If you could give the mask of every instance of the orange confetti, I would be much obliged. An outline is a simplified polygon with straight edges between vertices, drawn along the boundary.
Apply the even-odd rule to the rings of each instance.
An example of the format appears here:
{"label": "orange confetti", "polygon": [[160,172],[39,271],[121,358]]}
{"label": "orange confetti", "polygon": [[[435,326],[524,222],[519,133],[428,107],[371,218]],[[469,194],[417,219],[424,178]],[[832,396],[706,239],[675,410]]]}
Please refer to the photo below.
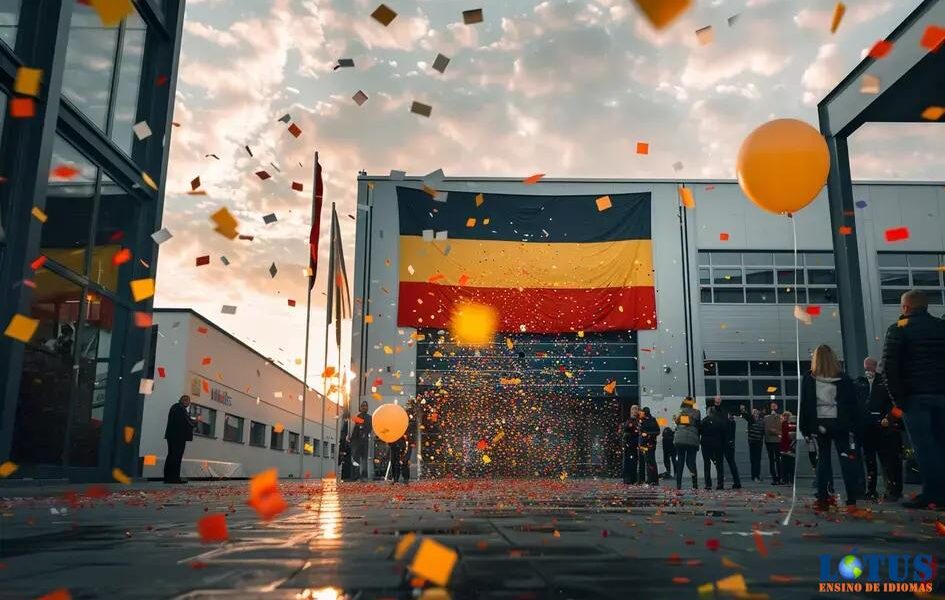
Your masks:
{"label": "orange confetti", "polygon": [[691,583],[691,582],[690,578],[681,576],[677,576],[672,578],[672,583],[682,585]]}
{"label": "orange confetti", "polygon": [[202,361],[202,365],[206,366],[211,364],[212,360],[212,358],[210,357],[203,357]]}
{"label": "orange confetti", "polygon": [[935,521],[935,525],[937,533],[941,536],[945,536],[945,524],[939,521]]}
{"label": "orange confetti", "polygon": [[523,183],[527,185],[531,185],[535,184],[543,178],[546,175],[542,173],[540,174],[534,174],[524,179]]}
{"label": "orange confetti", "polygon": [[410,566],[411,571],[416,575],[425,579],[439,586],[447,586],[458,557],[457,552],[432,539],[423,539],[415,556]]}
{"label": "orange confetti", "polygon": [[756,548],[759,554],[763,557],[768,557],[768,550],[764,541],[763,537],[759,531],[754,531],[753,536]]}
{"label": "orange confetti", "polygon": [[890,414],[893,418],[897,419],[901,419],[903,415],[903,411],[900,407],[896,406],[891,409]]}
{"label": "orange confetti", "polygon": [[71,165],[57,165],[51,171],[51,175],[58,179],[71,179],[80,173],[80,170]]}
{"label": "orange confetti", "polygon": [[649,144],[645,142],[636,142],[636,153],[640,155],[648,155],[649,151]]}
{"label": "orange confetti", "polygon": [[198,532],[203,543],[208,543],[225,542],[229,539],[226,519],[225,515],[220,512],[215,514],[209,514],[199,519],[197,523]]}
{"label": "orange confetti", "polygon": [[36,598],[36,600],[71,600],[72,598],[71,594],[67,588],[59,588],[42,596]]}
{"label": "orange confetti", "polygon": [[850,226],[840,226],[838,230],[840,234],[845,236],[850,235],[853,233],[853,228]]}
{"label": "orange confetti", "polygon": [[130,249],[126,248],[122,248],[115,253],[112,257],[112,265],[117,266],[129,262],[132,258],[132,253]]}
{"label": "orange confetti", "polygon": [[921,46],[931,51],[936,52],[945,44],[945,27],[932,24],[927,26],[920,43]]}
{"label": "orange confetti", "polygon": [[730,238],[730,234],[726,232],[719,233],[719,237],[720,241],[729,241]]}
{"label": "orange confetti", "polygon": [[126,444],[130,444],[134,438],[135,432],[135,428],[130,426],[125,426],[123,430],[123,434],[124,440]]}
{"label": "orange confetti", "polygon": [[875,59],[881,59],[887,56],[892,51],[894,44],[886,40],[877,41],[870,50],[868,54],[869,57]]}
{"label": "orange confetti", "polygon": [[329,378],[334,376],[336,372],[335,367],[333,366],[327,366],[324,370],[322,376],[324,378]]}
{"label": "orange confetti", "polygon": [[35,103],[33,99],[28,97],[15,97],[9,100],[9,104],[10,116],[14,118],[31,118],[35,116]]}
{"label": "orange confetti", "polygon": [[284,426],[282,423],[278,422],[273,425],[273,432],[277,434],[282,433],[284,430]]}
{"label": "orange confetti", "polygon": [[143,460],[143,466],[155,466],[157,463],[157,456],[152,454],[147,454],[149,455],[144,455]]}
{"label": "orange confetti", "polygon": [[838,29],[844,16],[846,9],[845,3],[838,2],[835,7],[834,12],[832,18],[830,30],[831,34],[834,34]]}
{"label": "orange confetti", "polygon": [[0,466],[0,478],[6,478],[13,474],[19,468],[18,465],[10,461],[4,461]]}
{"label": "orange confetti", "polygon": [[614,394],[616,390],[617,384],[616,380],[615,380],[608,383],[603,386],[604,391],[609,394]]}
{"label": "orange confetti", "polygon": [[148,313],[140,311],[135,311],[134,316],[135,326],[142,328],[147,328],[153,326],[153,320],[152,316]]}
{"label": "orange confetti", "polygon": [[131,484],[131,478],[126,475],[121,469],[116,467],[112,471],[112,476],[114,480],[120,483],[127,485]]}
{"label": "orange confetti", "polygon": [[791,576],[773,574],[769,576],[769,580],[774,583],[788,583],[792,582],[796,579]]}
{"label": "orange confetti", "polygon": [[691,188],[684,187],[680,186],[678,189],[680,199],[683,206],[690,209],[695,208],[695,202],[692,190]]}
{"label": "orange confetti", "polygon": [[610,196],[603,196],[596,199],[596,203],[597,209],[600,212],[610,209],[612,206],[612,202]]}
{"label": "orange confetti", "polygon": [[671,23],[691,6],[692,0],[634,0],[638,7],[654,28],[658,29],[662,29]]}
{"label": "orange confetti", "polygon": [[726,557],[722,557],[721,563],[724,568],[739,569],[743,569],[743,566],[733,561]]}

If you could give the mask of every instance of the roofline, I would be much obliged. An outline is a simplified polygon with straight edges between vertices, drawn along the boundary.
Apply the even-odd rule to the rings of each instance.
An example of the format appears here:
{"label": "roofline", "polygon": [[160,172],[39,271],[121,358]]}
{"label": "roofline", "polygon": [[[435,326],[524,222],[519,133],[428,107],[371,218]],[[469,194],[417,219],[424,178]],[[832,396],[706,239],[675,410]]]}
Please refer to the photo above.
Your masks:
{"label": "roofline", "polygon": [[[825,106],[837,96],[844,92],[869,66],[877,61],[867,56],[859,63],[818,103],[818,107]],[[932,7],[940,0],[925,0],[917,7],[884,39],[888,41],[895,41]],[[896,86],[895,82],[890,88],[883,90],[884,94]]]}
{"label": "roofline", "polygon": [[[233,335],[194,309],[189,308],[160,307],[162,308],[153,308],[152,312],[157,313],[186,313],[198,317],[207,323],[215,329],[254,354],[266,361],[271,365],[280,370],[298,383],[303,385],[303,381],[276,363],[272,358],[264,356],[258,351]],[[314,392],[318,396],[333,403],[335,402],[305,383],[305,387],[309,390]]]}
{"label": "roofline", "polygon": [[[737,179],[629,179],[607,178],[542,178],[536,186],[544,182],[557,183],[649,184],[737,184]],[[884,180],[854,180],[852,185],[888,185],[927,186],[940,187],[945,186],[945,180],[937,181],[906,181]],[[449,176],[443,179],[447,182],[464,182],[475,181],[479,182],[514,183],[521,183],[523,178],[517,177]],[[358,182],[393,181],[422,182],[424,176],[408,176],[395,180],[391,179],[390,175],[369,175],[358,175]]]}

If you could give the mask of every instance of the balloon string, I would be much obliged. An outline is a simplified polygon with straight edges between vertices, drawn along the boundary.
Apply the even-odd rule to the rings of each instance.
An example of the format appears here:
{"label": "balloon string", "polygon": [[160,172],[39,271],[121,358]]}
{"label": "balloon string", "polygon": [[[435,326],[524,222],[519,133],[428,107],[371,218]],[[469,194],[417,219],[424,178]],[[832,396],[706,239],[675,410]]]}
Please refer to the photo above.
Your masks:
{"label": "balloon string", "polygon": [[[802,382],[801,377],[800,349],[799,334],[799,319],[795,316],[794,320],[795,328],[796,371],[797,375],[797,387],[798,399],[796,413],[797,411],[797,424],[796,432],[801,432],[799,425],[800,419],[801,386]],[[795,507],[797,496],[797,466],[799,461],[797,459],[797,433],[795,435],[795,450],[794,473],[792,479],[792,495],[790,508],[782,524],[783,526],[787,526],[793,513]],[[793,240],[794,272],[794,291],[796,300],[799,297],[797,284],[798,280],[798,248],[796,226],[796,222],[793,215],[789,214],[792,228]],[[796,307],[801,306],[796,303]]]}

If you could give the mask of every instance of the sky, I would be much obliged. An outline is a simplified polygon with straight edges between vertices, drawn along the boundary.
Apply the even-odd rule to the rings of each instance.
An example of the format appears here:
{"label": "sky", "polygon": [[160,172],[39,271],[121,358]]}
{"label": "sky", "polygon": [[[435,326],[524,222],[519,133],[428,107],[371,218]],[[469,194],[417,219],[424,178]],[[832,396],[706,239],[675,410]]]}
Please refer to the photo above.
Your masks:
{"label": "sky", "polygon": [[[386,28],[370,17],[378,0],[187,0],[167,183],[164,224],[175,237],[161,246],[156,306],[193,308],[300,377],[305,336],[305,298],[314,150],[319,150],[326,185],[319,259],[327,265],[330,204],[337,203],[349,274],[353,273],[357,172],[385,175],[395,168],[418,176],[442,168],[448,176],[573,177],[734,179],[734,163],[741,140],[754,128],[774,118],[798,118],[817,126],[816,104],[884,37],[918,5],[921,0],[847,0],[847,14],[835,35],[829,31],[835,0],[702,0],[669,27],[655,32],[630,0],[386,0],[398,17]],[[940,180],[945,143],[941,124],[867,125],[850,139],[854,180]],[[324,271],[313,295],[309,384],[322,372],[325,290]],[[240,221],[239,231],[255,239],[230,241],[214,232],[209,214],[226,206]],[[482,7],[483,23],[463,25],[461,11]],[[413,100],[433,106],[429,119],[409,112]],[[712,25],[715,41],[701,46],[694,31]],[[278,119],[287,113],[302,131],[296,139]],[[444,74],[431,68],[437,53],[451,58]],[[186,194],[197,175],[207,196]],[[339,58],[354,58],[355,68],[332,69]],[[650,143],[649,155],[635,154],[637,141]],[[195,268],[195,258],[210,254],[211,264]],[[359,106],[352,98],[360,89],[369,99]],[[346,326],[342,354],[346,362],[350,337]],[[237,305],[236,315],[221,314],[222,305]],[[273,176],[264,182],[254,174],[264,168]],[[272,212],[279,220],[266,225],[262,217]],[[293,180],[304,184],[302,193],[290,189]]]}

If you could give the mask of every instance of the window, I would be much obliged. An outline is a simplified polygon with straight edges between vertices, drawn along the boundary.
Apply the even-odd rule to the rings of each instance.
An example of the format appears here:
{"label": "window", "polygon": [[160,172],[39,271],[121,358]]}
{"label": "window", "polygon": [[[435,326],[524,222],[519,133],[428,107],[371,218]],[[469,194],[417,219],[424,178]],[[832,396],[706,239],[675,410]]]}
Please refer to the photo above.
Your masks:
{"label": "window", "polygon": [[[86,262],[96,195],[95,191],[100,170],[82,154],[57,134],[54,141],[45,209],[48,220],[41,230],[41,253],[78,274],[86,274]],[[112,264],[110,255],[107,263]]]}
{"label": "window", "polygon": [[898,306],[903,293],[912,289],[920,289],[928,296],[930,305],[945,305],[945,280],[945,255],[933,252],[919,253],[884,253],[878,253],[879,272],[882,304]]}
{"label": "window", "polygon": [[251,421],[250,434],[250,439],[249,444],[258,447],[265,447],[266,431],[267,426],[263,423]]}
{"label": "window", "polygon": [[290,453],[297,454],[299,451],[298,445],[299,443],[299,434],[294,432],[289,432],[288,439],[288,450]]}
{"label": "window", "polygon": [[137,109],[147,31],[145,23],[136,10],[118,27],[104,27],[92,6],[76,2],[71,19],[62,84],[62,94],[96,126],[112,139],[119,148],[130,155],[133,143],[137,143],[131,127],[137,122]]}
{"label": "window", "polygon": [[[767,407],[773,398],[783,407],[787,402],[787,408],[793,411],[796,406],[798,385],[797,368],[795,361],[766,361],[704,361],[704,371],[706,395],[711,398],[718,394],[724,402],[736,405],[728,410],[737,410],[738,404],[758,408]],[[810,369],[810,361],[801,361],[801,374]]]}
{"label": "window", "polygon": [[323,441],[323,449],[322,456],[325,457],[329,457],[329,442],[325,441]]}
{"label": "window", "polygon": [[320,442],[318,439],[314,439],[313,444],[313,455],[315,456],[319,456]]}
{"label": "window", "polygon": [[12,50],[15,46],[21,0],[0,0],[0,41],[6,43]]}
{"label": "window", "polygon": [[195,420],[195,434],[207,437],[214,437],[215,431],[216,410],[192,403],[189,408],[191,417]]}
{"label": "window", "polygon": [[227,413],[225,414],[224,423],[223,440],[232,442],[243,443],[244,418],[233,415]]}
{"label": "window", "polygon": [[335,457],[335,445],[333,442],[330,446],[331,456],[332,459],[336,458]]}
{"label": "window", "polygon": [[313,445],[310,436],[304,436],[303,443],[303,453],[307,455],[313,455]]}
{"label": "window", "polygon": [[282,451],[284,447],[285,430],[277,432],[274,427],[270,432],[270,449]]}
{"label": "window", "polygon": [[699,258],[700,301],[704,303],[749,304],[836,304],[836,279],[832,254],[828,252],[799,252],[797,258],[798,269],[794,269],[794,254],[789,252],[738,252],[700,251]]}

